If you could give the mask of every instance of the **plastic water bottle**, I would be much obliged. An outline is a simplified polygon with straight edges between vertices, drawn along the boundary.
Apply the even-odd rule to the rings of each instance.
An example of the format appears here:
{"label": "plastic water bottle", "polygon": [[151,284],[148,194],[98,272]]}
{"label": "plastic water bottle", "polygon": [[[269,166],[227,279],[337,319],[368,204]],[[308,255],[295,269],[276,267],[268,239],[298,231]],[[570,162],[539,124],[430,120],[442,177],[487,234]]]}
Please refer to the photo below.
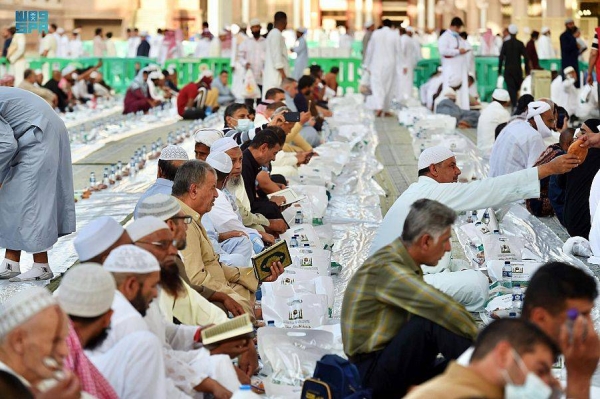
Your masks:
{"label": "plastic water bottle", "polygon": [[523,295],[522,290],[519,284],[517,284],[513,286],[512,293],[512,309],[519,310],[522,308],[523,300]]}
{"label": "plastic water bottle", "polygon": [[241,385],[238,391],[237,391],[232,395],[232,399],[259,399],[262,397],[252,392],[251,385]]}
{"label": "plastic water bottle", "polygon": [[489,212],[487,211],[485,211],[482,220],[482,222],[487,225],[488,224],[490,223],[490,219]]}
{"label": "plastic water bottle", "polygon": [[512,281],[512,267],[510,263],[510,261],[505,261],[504,265],[502,269],[502,278],[501,282],[502,286],[510,290],[512,290],[513,286]]}
{"label": "plastic water bottle", "polygon": [[109,174],[109,170],[108,167],[106,167],[104,168],[103,177],[103,184],[107,186],[110,186]]}
{"label": "plastic water bottle", "polygon": [[298,242],[297,235],[293,235],[290,241],[290,247],[293,248],[297,248],[298,246]]}
{"label": "plastic water bottle", "polygon": [[303,224],[303,215],[301,210],[299,210],[296,212],[295,219],[295,224],[299,225],[302,224]]}
{"label": "plastic water bottle", "polygon": [[90,188],[94,188],[97,184],[95,174],[96,173],[92,172],[90,174],[89,182]]}

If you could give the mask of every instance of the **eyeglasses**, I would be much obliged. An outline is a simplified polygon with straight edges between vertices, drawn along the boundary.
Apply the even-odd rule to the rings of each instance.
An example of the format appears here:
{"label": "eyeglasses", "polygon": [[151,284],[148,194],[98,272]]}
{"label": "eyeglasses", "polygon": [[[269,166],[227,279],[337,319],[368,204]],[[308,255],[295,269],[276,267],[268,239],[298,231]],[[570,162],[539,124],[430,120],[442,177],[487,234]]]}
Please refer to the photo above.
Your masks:
{"label": "eyeglasses", "polygon": [[174,220],[183,220],[184,224],[188,225],[192,223],[193,219],[192,216],[187,215],[185,216],[174,216],[169,219]]}
{"label": "eyeglasses", "polygon": [[153,245],[159,248],[164,250],[168,249],[171,245],[175,247],[176,248],[178,247],[179,241],[177,240],[174,240],[170,241],[166,241],[150,242],[138,241],[138,243],[143,244]]}

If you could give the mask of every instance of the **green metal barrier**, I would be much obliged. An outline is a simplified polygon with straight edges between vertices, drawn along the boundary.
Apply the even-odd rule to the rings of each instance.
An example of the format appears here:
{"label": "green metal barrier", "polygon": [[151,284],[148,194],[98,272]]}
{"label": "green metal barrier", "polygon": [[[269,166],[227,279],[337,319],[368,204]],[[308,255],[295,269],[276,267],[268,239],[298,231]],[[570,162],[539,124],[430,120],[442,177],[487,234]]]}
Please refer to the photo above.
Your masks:
{"label": "green metal barrier", "polygon": [[165,69],[170,65],[175,65],[178,77],[178,83],[180,87],[191,82],[197,81],[200,75],[200,70],[202,65],[206,65],[209,70],[213,71],[214,75],[217,76],[221,71],[225,70],[231,73],[230,58],[210,58],[202,59],[189,57],[191,58],[183,58],[167,60],[165,63]]}
{"label": "green metal barrier", "polygon": [[309,60],[309,64],[312,65],[319,64],[325,73],[328,73],[332,67],[336,66],[339,68],[338,81],[339,86],[343,89],[344,94],[349,93],[357,93],[359,88],[360,78],[362,74],[362,69],[361,67],[362,63],[361,59],[353,58],[313,58]]}
{"label": "green metal barrier", "polygon": [[414,82],[415,86],[419,87],[425,83],[437,69],[441,63],[439,59],[421,59],[418,63],[415,69],[414,74]]}
{"label": "green metal barrier", "polygon": [[497,85],[498,71],[498,65],[499,61],[498,57],[475,57],[475,63],[478,93],[482,101],[490,101],[493,92]]}

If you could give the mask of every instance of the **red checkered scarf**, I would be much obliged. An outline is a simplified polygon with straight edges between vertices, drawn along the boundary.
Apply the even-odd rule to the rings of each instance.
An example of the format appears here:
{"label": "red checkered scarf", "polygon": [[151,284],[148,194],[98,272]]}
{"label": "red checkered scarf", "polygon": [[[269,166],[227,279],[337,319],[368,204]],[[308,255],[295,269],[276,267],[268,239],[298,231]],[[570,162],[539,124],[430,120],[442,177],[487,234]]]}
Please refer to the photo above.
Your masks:
{"label": "red checkered scarf", "polygon": [[65,368],[73,372],[79,379],[82,391],[83,391],[99,399],[118,399],[117,395],[112,387],[105,378],[85,355],[78,337],[71,322],[69,322],[69,334],[66,340],[67,345],[69,349],[69,354],[65,360]]}

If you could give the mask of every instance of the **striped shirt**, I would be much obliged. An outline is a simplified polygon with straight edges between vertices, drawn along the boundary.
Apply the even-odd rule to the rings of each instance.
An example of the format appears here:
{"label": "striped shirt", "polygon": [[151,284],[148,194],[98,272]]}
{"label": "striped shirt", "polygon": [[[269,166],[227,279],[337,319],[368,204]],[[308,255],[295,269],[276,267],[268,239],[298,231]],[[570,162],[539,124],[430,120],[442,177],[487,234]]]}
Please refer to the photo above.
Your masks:
{"label": "striped shirt", "polygon": [[592,48],[596,50],[598,50],[598,37],[597,32],[594,36],[592,43]]}
{"label": "striped shirt", "polygon": [[349,356],[369,353],[384,349],[408,321],[411,315],[417,315],[432,321],[458,335],[473,339],[477,333],[477,327],[472,317],[461,304],[424,281],[422,270],[409,255],[400,238],[377,251],[358,269],[346,288],[342,306],[341,325],[345,353]]}

